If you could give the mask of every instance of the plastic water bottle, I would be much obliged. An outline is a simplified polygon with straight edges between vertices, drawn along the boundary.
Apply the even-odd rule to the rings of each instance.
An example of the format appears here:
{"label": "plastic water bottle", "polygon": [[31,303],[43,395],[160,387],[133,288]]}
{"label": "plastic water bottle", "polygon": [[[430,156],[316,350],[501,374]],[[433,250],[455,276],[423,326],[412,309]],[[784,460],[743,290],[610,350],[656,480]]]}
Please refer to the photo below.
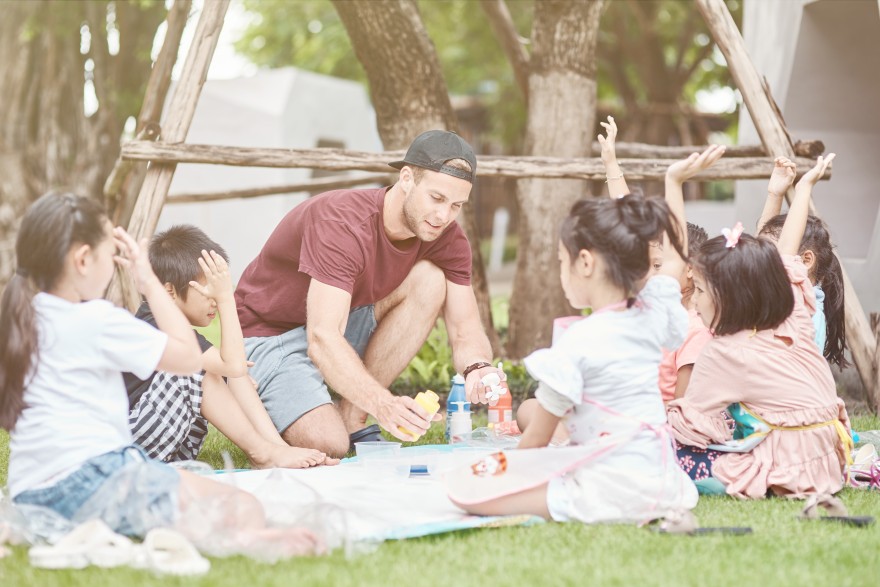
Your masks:
{"label": "plastic water bottle", "polygon": [[464,378],[457,373],[452,380],[452,385],[447,400],[446,439],[448,443],[457,443],[463,434],[469,434],[472,430],[471,407],[466,395]]}

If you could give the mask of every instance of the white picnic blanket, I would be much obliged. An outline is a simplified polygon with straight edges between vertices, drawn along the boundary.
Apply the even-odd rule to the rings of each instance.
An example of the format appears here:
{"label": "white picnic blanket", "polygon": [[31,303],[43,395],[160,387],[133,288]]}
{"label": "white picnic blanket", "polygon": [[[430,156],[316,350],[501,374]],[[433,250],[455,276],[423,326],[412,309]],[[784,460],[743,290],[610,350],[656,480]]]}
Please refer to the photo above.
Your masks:
{"label": "white picnic blanket", "polygon": [[[379,475],[357,462],[344,462],[336,466],[301,470],[279,469],[218,473],[217,478],[255,495],[263,505],[270,524],[307,526],[317,532],[333,546],[406,538],[462,529],[487,526],[528,524],[541,521],[531,516],[478,517],[466,514],[449,500],[445,486],[439,478],[431,476],[392,477]],[[474,458],[470,455],[458,455],[455,460]]]}

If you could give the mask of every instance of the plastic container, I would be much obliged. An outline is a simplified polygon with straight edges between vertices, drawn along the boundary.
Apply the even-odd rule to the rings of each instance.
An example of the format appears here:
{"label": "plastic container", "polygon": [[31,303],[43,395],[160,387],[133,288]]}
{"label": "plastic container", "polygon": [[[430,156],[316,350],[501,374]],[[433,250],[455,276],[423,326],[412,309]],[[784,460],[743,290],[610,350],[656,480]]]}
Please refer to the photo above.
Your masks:
{"label": "plastic container", "polygon": [[[481,384],[490,388],[488,411],[488,421],[490,425],[513,421],[512,402],[512,397],[507,382],[503,380],[497,373],[491,373],[481,378]],[[500,362],[497,368],[501,369]]]}
{"label": "plastic container", "polygon": [[365,459],[376,456],[399,456],[400,453],[401,443],[388,441],[366,441],[355,443],[355,450],[358,461],[363,462]]}
{"label": "plastic container", "polygon": [[[439,396],[431,390],[427,390],[417,394],[413,400],[429,413],[429,419],[440,410]],[[421,435],[411,431],[403,427],[398,427],[400,431],[414,437],[413,442],[423,435]]]}
{"label": "plastic container", "polygon": [[465,388],[465,380],[461,375],[457,374],[451,380],[452,385],[447,400],[446,439],[448,443],[460,442],[462,434],[471,432],[472,428],[471,411],[471,407],[470,403],[467,399]]}

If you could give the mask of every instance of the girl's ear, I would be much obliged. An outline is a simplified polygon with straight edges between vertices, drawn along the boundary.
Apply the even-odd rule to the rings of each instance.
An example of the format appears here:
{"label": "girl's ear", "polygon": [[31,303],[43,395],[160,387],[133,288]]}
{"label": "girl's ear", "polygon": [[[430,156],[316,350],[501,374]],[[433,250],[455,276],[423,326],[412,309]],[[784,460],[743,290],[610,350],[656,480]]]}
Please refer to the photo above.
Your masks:
{"label": "girl's ear", "polygon": [[814,275],[815,264],[816,262],[816,255],[812,250],[808,249],[800,253],[803,262],[807,269],[809,275]]}
{"label": "girl's ear", "polygon": [[589,250],[581,249],[578,254],[578,257],[576,263],[576,270],[584,277],[590,277],[595,270],[595,266],[596,260],[593,254]]}
{"label": "girl's ear", "polygon": [[75,269],[79,275],[84,275],[91,260],[91,247],[87,244],[83,244],[72,251],[72,256]]}
{"label": "girl's ear", "polygon": [[164,286],[166,290],[172,299],[176,299],[177,296],[175,287],[169,282],[165,282]]}

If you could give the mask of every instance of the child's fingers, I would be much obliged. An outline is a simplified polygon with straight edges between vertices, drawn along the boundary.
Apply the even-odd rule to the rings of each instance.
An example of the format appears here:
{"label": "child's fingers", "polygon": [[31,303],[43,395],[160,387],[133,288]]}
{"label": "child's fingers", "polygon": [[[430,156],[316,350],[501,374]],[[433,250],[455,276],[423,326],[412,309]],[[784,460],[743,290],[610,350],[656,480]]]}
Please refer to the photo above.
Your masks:
{"label": "child's fingers", "polygon": [[201,251],[202,258],[209,269],[213,274],[218,272],[216,264],[210,253],[205,250]]}
{"label": "child's fingers", "polygon": [[114,255],[113,260],[120,266],[127,269],[130,268],[131,265],[129,260],[123,257],[118,255]]}
{"label": "child's fingers", "polygon": [[604,136],[600,134],[600,135],[597,136],[597,139],[601,146],[602,147],[604,148],[606,145],[606,140]]}
{"label": "child's fingers", "polygon": [[207,297],[210,297],[210,293],[203,285],[198,282],[194,281],[190,281],[189,284],[190,287],[195,290],[199,293]]}
{"label": "child's fingers", "polygon": [[214,273],[208,265],[203,258],[199,257],[197,261],[202,271],[206,278],[206,279],[210,280]]}
{"label": "child's fingers", "polygon": [[228,265],[223,257],[214,251],[210,251],[210,255],[215,265],[219,271],[224,271],[228,269]]}

